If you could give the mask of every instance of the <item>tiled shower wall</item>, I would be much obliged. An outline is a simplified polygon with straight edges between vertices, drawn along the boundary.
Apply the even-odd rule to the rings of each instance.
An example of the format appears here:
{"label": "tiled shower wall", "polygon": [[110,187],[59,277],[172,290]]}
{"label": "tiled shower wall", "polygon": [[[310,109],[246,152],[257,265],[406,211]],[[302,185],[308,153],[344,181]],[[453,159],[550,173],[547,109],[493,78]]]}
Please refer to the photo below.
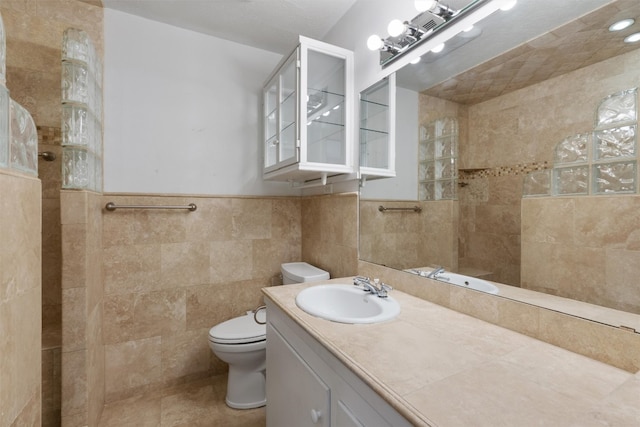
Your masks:
{"label": "tiled shower wall", "polygon": [[[103,318],[102,230],[101,195],[94,192],[66,190],[61,193],[62,253],[62,338],[61,361],[62,366],[61,397],[61,425],[70,427],[89,425],[96,425],[103,409],[105,376],[104,367]],[[60,420],[51,416],[48,422],[54,424]]]}
{"label": "tiled shower wall", "polygon": [[90,34],[98,50],[102,53],[102,41],[103,15],[101,6],[75,0],[1,0],[0,5],[7,37],[7,85],[13,98],[30,111],[38,129],[38,150],[55,152],[58,159],[52,162],[39,161],[38,170],[41,181],[42,219],[42,341],[43,427],[60,425],[61,395],[61,324],[62,320],[61,257],[60,177],[61,139],[60,125],[61,121],[61,50],[63,30],[69,27],[82,28]]}
{"label": "tiled shower wall", "polygon": [[0,419],[3,425],[12,426],[22,426],[41,425],[41,316],[39,308],[41,303],[41,238],[40,217],[41,213],[40,190],[40,180],[0,170],[0,246]]}
{"label": "tiled shower wall", "polygon": [[[636,71],[640,58],[637,50],[476,105],[464,106],[421,95],[421,123],[434,119],[433,111],[439,111],[437,116],[457,116],[460,122],[459,168],[470,172],[461,180],[466,186],[458,186],[459,220],[459,232],[458,248],[460,268],[473,268],[491,272],[495,281],[503,283],[528,286],[537,282],[531,276],[537,269],[537,260],[543,255],[522,250],[526,258],[521,259],[521,214],[522,178],[531,167],[538,169],[553,164],[554,146],[568,136],[590,131],[594,126],[594,112],[601,100],[610,94],[640,86],[640,77]],[[598,198],[599,202],[610,207],[601,212],[605,219],[609,212],[614,212],[616,203],[629,204],[623,199],[633,197],[621,195],[613,198]],[[596,292],[602,295],[591,302],[611,305],[611,292]],[[614,236],[620,233],[620,222],[611,221],[607,232]],[[566,261],[563,268],[570,274],[573,270]],[[565,291],[577,295],[581,290]],[[528,276],[521,278],[521,268]],[[564,256],[578,259],[577,254]],[[539,289],[545,287],[538,283],[534,286]],[[578,282],[569,287],[580,287]],[[556,288],[558,295],[565,292]],[[592,290],[584,289],[588,293],[595,294]]]}
{"label": "tiled shower wall", "polygon": [[[443,266],[450,271],[458,271],[458,246],[457,242],[458,228],[458,203],[452,200],[409,202],[402,202],[390,200],[360,200],[360,259],[400,269],[419,268],[430,266]],[[410,211],[394,211],[380,212],[377,208],[381,205],[388,207],[401,207],[410,208],[417,205],[423,209],[421,213]]]}

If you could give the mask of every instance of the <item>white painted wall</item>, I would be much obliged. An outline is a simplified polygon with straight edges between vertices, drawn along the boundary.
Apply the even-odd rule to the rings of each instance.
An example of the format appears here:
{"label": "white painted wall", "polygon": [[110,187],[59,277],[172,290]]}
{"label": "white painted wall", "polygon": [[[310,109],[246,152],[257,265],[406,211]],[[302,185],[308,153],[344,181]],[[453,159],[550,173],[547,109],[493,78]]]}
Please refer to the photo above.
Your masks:
{"label": "white painted wall", "polygon": [[369,35],[376,34],[384,38],[387,34],[387,25],[393,19],[407,20],[412,18],[418,14],[415,8],[413,0],[358,0],[335,26],[329,32],[324,39],[324,41],[346,48],[354,52],[355,64],[355,89],[357,93],[365,89],[406,64],[414,57],[419,56],[426,49],[440,42],[439,41],[424,43],[421,47],[395,61],[392,66],[383,69],[379,64],[379,51],[372,52],[365,46]]}
{"label": "white painted wall", "polygon": [[127,192],[179,194],[236,195],[276,195],[299,194],[300,190],[294,190],[286,183],[263,182],[261,174],[262,166],[260,110],[262,84],[282,57],[277,54],[152,21],[105,8],[104,139],[104,187],[106,192]]}
{"label": "white painted wall", "polygon": [[[418,155],[419,121],[418,114],[419,96],[417,92],[397,87],[396,95],[396,177],[380,179],[369,181],[361,189],[361,198],[367,199],[417,200],[418,192],[418,172],[417,159]],[[415,165],[410,168],[406,165]]]}

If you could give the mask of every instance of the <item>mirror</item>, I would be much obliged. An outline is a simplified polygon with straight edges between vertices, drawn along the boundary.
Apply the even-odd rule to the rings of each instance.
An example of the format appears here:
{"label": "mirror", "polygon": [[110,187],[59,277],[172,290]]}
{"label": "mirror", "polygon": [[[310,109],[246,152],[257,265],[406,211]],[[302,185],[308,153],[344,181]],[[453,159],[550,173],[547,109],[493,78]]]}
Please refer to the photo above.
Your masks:
{"label": "mirror", "polygon": [[[408,65],[396,72],[396,177],[367,181],[360,198],[360,259],[402,270],[423,269],[442,265],[446,270],[507,285],[499,294],[537,304],[537,291],[640,315],[640,292],[636,278],[640,276],[640,204],[637,157],[637,116],[609,126],[602,118],[616,102],[637,115],[640,80],[640,43],[624,43],[624,37],[640,32],[640,3],[628,0],[593,0],[560,2],[545,0],[519,3],[512,11],[495,13],[477,24],[478,37],[452,51],[426,55],[418,65]],[[611,156],[606,153],[607,137],[618,137],[624,127],[627,151]],[[623,18],[635,18],[633,26],[618,32],[608,31],[611,24]],[[419,207],[423,209],[379,212],[379,207]],[[586,156],[567,159],[566,154],[578,147]],[[611,179],[632,183],[607,187]]]}

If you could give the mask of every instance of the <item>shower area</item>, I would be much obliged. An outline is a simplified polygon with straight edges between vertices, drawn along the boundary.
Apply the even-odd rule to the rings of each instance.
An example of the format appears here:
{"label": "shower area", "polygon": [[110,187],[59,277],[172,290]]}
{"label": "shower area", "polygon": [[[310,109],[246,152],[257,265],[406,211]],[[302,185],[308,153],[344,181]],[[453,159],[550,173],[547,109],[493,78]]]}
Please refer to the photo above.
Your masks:
{"label": "shower area", "polygon": [[42,232],[41,342],[42,368],[41,390],[43,426],[75,425],[95,425],[104,401],[103,354],[101,343],[101,293],[102,285],[100,232],[92,232],[91,227],[101,231],[100,198],[102,183],[101,107],[102,101],[100,85],[103,32],[103,10],[99,3],[85,2],[75,0],[55,1],[38,0],[31,2],[1,2],[0,7],[6,38],[6,85],[13,99],[30,113],[35,123],[33,139],[37,144],[23,171],[30,172],[41,180]]}

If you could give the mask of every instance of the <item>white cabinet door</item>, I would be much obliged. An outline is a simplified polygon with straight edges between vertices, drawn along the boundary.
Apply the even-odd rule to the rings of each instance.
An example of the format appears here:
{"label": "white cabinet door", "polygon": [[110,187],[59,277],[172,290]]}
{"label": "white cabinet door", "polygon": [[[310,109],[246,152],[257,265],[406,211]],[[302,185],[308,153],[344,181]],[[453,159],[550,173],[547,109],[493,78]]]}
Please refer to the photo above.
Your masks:
{"label": "white cabinet door", "polygon": [[343,403],[342,401],[338,401],[337,410],[335,415],[336,425],[340,427],[365,427],[355,416]]}
{"label": "white cabinet door", "polygon": [[268,377],[267,386],[267,427],[330,427],[330,389],[301,358],[272,325],[267,324],[267,373]]}

